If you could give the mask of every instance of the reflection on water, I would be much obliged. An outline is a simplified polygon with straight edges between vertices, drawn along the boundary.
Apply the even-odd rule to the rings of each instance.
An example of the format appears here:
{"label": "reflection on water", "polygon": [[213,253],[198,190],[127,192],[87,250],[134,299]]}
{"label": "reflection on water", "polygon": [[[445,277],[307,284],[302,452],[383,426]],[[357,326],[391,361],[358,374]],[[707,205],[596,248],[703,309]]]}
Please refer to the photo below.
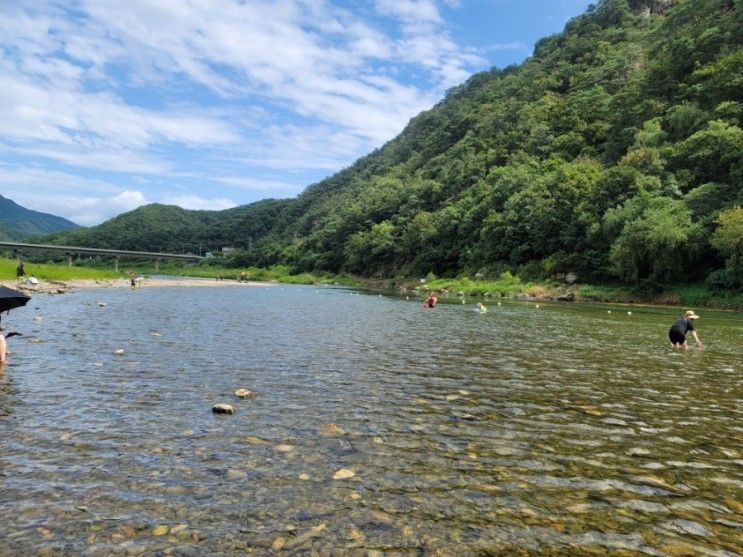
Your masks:
{"label": "reflection on water", "polygon": [[[223,554],[460,555],[560,554],[735,555],[743,552],[741,363],[742,315],[705,311],[697,327],[707,347],[683,353],[666,349],[664,336],[679,310],[634,307],[631,317],[621,308],[562,304],[492,304],[489,313],[478,316],[459,304],[423,311],[419,303],[328,288],[278,287],[89,290],[59,297],[38,297],[7,321],[26,335],[9,340],[11,365],[0,373],[0,555]],[[234,403],[238,411],[229,417],[210,413],[216,402]],[[241,386],[259,392],[255,399],[238,400],[232,392]],[[340,469],[351,478],[333,479]]]}

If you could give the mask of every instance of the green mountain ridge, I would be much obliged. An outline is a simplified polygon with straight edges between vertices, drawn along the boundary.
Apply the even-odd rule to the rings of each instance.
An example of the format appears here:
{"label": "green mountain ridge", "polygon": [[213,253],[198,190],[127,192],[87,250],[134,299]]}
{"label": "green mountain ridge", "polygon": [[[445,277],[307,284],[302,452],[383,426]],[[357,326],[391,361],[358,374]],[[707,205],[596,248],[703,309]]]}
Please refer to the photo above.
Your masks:
{"label": "green mountain ridge", "polygon": [[34,236],[79,228],[79,225],[61,217],[50,214],[27,209],[0,195],[0,240],[7,241],[18,241],[27,239]]}
{"label": "green mountain ridge", "polygon": [[475,274],[497,274],[509,268],[537,278],[572,272],[589,281],[620,280],[630,283],[705,279],[725,288],[742,288],[743,282],[743,183],[743,0],[603,0],[567,24],[563,32],[540,40],[532,57],[520,65],[476,74],[431,109],[413,118],[400,136],[336,174],[308,188],[294,200],[267,200],[221,212],[185,211],[156,205],[140,208],[96,227],[52,236],[45,241],[145,250],[178,249],[178,244],[228,244],[250,250],[236,254],[235,264],[265,266],[283,262],[298,271],[346,272],[373,277]]}

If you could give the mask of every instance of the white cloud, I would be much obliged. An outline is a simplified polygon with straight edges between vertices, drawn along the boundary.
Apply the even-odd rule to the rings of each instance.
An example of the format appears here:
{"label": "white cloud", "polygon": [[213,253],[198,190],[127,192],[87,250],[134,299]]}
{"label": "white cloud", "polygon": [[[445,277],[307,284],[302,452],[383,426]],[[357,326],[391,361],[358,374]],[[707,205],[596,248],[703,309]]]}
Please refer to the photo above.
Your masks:
{"label": "white cloud", "polygon": [[[95,197],[78,195],[73,192],[67,195],[61,194],[46,197],[42,207],[35,209],[61,216],[83,226],[89,226],[98,224],[122,213],[150,203],[141,191],[129,190],[112,196],[103,196]],[[31,198],[27,199],[22,195],[13,200],[24,206],[30,208],[38,203]]]}
{"label": "white cloud", "polygon": [[408,24],[425,23],[429,23],[439,24],[443,22],[435,2],[431,0],[376,0],[375,5],[378,11],[386,15],[393,15]]}
{"label": "white cloud", "polygon": [[[188,208],[235,206],[234,200],[220,195],[213,187],[294,195],[302,186],[280,176],[338,169],[398,134],[412,116],[430,107],[451,86],[486,64],[482,58],[452,41],[435,0],[381,0],[347,9],[330,0],[226,0],[216,4],[194,0],[130,0],[125,3],[94,0],[36,0],[32,2],[0,2],[0,151],[18,165],[33,164],[24,177],[19,169],[0,168],[0,184],[10,173],[36,185],[27,194],[16,188],[18,202],[89,224],[118,210],[129,210],[151,198],[166,199]],[[41,183],[45,177],[58,184],[55,190]],[[51,192],[45,199],[33,201],[40,191]],[[143,191],[126,189],[121,183],[134,184]],[[203,179],[178,181],[189,174]],[[443,0],[452,8],[459,0]],[[388,29],[391,20],[399,29]]]}

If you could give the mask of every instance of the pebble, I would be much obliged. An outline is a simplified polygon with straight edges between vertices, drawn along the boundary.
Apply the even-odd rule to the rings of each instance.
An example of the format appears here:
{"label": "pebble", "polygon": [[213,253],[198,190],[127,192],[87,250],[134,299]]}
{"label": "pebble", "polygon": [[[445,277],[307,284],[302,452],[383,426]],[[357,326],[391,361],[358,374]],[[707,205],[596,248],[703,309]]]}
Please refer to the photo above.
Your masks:
{"label": "pebble", "polygon": [[115,355],[124,355],[125,352],[124,349],[117,349],[112,353]]}
{"label": "pebble", "polygon": [[106,307],[107,304],[104,302],[98,302],[98,306],[101,307]]}
{"label": "pebble", "polygon": [[226,477],[230,480],[234,480],[243,479],[247,477],[246,473],[240,470],[234,469],[228,469],[226,473]]}
{"label": "pebble", "polygon": [[250,445],[264,445],[268,444],[268,442],[260,438],[253,436],[248,436],[243,439],[243,442]]}
{"label": "pebble", "polygon": [[167,526],[163,525],[158,525],[153,529],[152,534],[155,536],[163,536],[169,533],[169,529]]}
{"label": "pebble", "polygon": [[299,479],[305,481],[310,480],[310,478],[309,474],[305,473],[303,473],[299,475]]}
{"label": "pebble", "polygon": [[342,468],[335,472],[333,476],[333,480],[349,479],[355,476],[355,472],[349,469]]}
{"label": "pebble", "polygon": [[324,437],[330,437],[343,435],[345,432],[334,423],[328,423],[321,426],[320,431],[320,435]]}
{"label": "pebble", "polygon": [[251,390],[243,388],[242,388],[235,390],[234,394],[238,397],[243,398],[251,398],[256,396],[255,392]]}
{"label": "pebble", "polygon": [[212,408],[212,413],[233,414],[235,411],[235,407],[229,404],[221,403],[217,403]]}
{"label": "pebble", "polygon": [[286,453],[290,452],[294,450],[294,446],[286,444],[279,444],[274,447],[275,451]]}

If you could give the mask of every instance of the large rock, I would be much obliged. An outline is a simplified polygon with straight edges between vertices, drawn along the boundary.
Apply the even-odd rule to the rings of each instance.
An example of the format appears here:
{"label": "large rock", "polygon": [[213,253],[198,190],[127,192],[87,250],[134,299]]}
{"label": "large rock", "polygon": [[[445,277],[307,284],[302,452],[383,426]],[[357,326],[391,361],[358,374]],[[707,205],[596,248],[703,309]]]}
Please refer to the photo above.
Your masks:
{"label": "large rock", "polygon": [[235,411],[235,407],[229,404],[221,403],[216,403],[212,408],[212,413],[227,414],[233,414]]}

